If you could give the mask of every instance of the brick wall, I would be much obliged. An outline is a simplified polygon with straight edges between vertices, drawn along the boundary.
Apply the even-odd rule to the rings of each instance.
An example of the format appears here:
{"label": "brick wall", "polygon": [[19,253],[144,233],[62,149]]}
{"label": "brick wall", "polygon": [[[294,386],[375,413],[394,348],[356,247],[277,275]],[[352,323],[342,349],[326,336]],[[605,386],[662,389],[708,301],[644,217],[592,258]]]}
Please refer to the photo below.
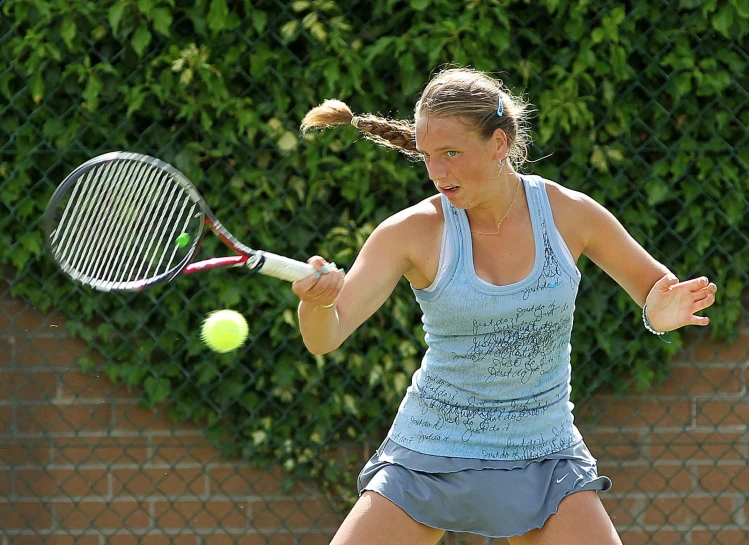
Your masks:
{"label": "brick wall", "polygon": [[80,374],[74,362],[86,350],[82,342],[68,338],[60,315],[43,315],[8,296],[6,284],[0,290],[0,545],[132,545],[316,545],[325,543],[340,522],[318,490],[310,483],[298,483],[290,490],[282,490],[283,473],[277,468],[270,471],[255,469],[251,465],[225,462],[195,426],[174,426],[163,414],[139,408],[137,395],[113,386],[107,379]]}
{"label": "brick wall", "polygon": [[[313,545],[326,543],[340,521],[312,483],[297,483],[290,491],[283,491],[281,470],[263,471],[246,464],[226,463],[193,426],[175,427],[163,414],[138,408],[137,395],[112,386],[106,379],[78,373],[74,362],[86,347],[66,335],[62,317],[53,313],[44,316],[7,295],[7,285],[0,285],[0,499],[0,545],[72,544],[83,545],[167,545]],[[749,396],[746,389],[749,331],[731,348],[703,343],[690,346],[680,355],[666,384],[642,395],[620,397],[603,395],[578,407],[577,414],[590,448],[599,461],[601,471],[614,479],[614,489],[602,497],[626,545],[741,545],[749,543],[749,467]],[[506,545],[506,541],[447,535],[445,545]]]}
{"label": "brick wall", "polygon": [[610,476],[615,484],[612,491],[604,495],[604,503],[621,533],[625,545],[746,545],[749,541],[749,505],[746,500],[749,487],[749,431],[749,396],[747,389],[749,350],[749,330],[744,330],[738,341],[727,347],[706,341],[689,343],[674,361],[670,375],[663,385],[640,395],[614,397],[603,395],[575,411],[580,420],[596,423],[587,425],[586,441],[599,461],[600,472]]}

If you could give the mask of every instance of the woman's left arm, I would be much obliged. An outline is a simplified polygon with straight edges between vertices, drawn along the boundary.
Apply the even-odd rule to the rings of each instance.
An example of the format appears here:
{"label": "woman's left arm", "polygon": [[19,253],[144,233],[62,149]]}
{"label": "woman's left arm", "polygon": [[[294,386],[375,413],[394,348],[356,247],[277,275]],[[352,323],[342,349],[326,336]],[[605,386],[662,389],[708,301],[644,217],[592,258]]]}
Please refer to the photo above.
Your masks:
{"label": "woman's left arm", "polygon": [[634,239],[611,213],[590,197],[583,196],[576,202],[583,208],[581,216],[585,242],[583,253],[623,287],[641,307],[647,303],[647,317],[651,327],[658,331],[670,331],[686,325],[708,325],[709,319],[695,314],[714,303],[717,286],[704,276],[680,282],[675,275],[655,259]]}

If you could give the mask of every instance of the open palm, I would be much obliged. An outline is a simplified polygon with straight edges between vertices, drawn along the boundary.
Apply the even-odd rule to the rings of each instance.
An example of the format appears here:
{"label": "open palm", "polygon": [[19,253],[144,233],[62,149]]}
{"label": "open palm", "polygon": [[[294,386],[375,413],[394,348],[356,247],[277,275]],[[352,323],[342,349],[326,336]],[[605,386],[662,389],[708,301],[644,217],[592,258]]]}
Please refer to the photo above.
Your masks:
{"label": "open palm", "polygon": [[687,325],[694,325],[707,326],[710,318],[695,315],[696,313],[709,307],[714,303],[717,286],[705,277],[701,277],[681,282],[675,277],[667,274],[654,285],[647,297],[647,318],[653,328],[659,331],[671,331]]}

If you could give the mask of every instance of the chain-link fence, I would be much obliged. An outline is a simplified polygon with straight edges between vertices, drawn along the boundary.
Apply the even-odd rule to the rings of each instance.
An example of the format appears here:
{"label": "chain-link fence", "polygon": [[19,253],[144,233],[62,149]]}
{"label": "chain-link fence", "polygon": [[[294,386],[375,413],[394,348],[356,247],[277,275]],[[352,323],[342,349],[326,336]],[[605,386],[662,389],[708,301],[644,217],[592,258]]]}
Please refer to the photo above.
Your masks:
{"label": "chain-link fence", "polygon": [[[585,6],[560,2],[370,2],[92,1],[0,0],[0,336],[0,534],[3,544],[327,544],[355,495],[353,477],[383,437],[423,351],[421,323],[407,285],[400,285],[391,299],[342,349],[322,358],[305,353],[297,331],[289,286],[236,273],[212,273],[132,296],[93,293],[60,276],[43,249],[41,215],[55,186],[79,163],[114,148],[145,152],[173,163],[192,178],[223,223],[243,241],[300,259],[319,252],[347,268],[375,224],[430,192],[422,168],[357,140],[352,128],[301,141],[297,129],[304,112],[327,97],[343,98],[359,111],[406,117],[433,67],[451,61],[498,73],[538,107],[532,169],[604,202],[645,247],[683,277],[707,273],[721,288],[709,329],[672,335],[670,346],[642,332],[637,309],[622,291],[582,258],[583,282],[573,338],[576,421],[614,489],[601,496],[626,544],[738,545],[749,542],[749,424],[747,299],[747,222],[749,90],[749,12],[743,3],[593,2]],[[240,352],[225,357],[207,353],[195,332],[207,311],[232,307],[249,317],[252,338]],[[444,543],[505,543],[476,536],[447,535]],[[205,241],[204,254],[222,251],[217,241]]]}

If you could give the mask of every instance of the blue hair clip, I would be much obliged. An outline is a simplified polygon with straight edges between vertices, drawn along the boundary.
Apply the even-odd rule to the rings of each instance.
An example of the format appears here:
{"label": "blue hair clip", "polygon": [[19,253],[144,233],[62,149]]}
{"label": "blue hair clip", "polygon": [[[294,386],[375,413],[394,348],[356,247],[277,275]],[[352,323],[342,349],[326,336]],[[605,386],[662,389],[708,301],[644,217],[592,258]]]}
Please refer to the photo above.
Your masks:
{"label": "blue hair clip", "polygon": [[500,94],[499,98],[497,111],[497,115],[502,118],[504,110],[501,96]]}

